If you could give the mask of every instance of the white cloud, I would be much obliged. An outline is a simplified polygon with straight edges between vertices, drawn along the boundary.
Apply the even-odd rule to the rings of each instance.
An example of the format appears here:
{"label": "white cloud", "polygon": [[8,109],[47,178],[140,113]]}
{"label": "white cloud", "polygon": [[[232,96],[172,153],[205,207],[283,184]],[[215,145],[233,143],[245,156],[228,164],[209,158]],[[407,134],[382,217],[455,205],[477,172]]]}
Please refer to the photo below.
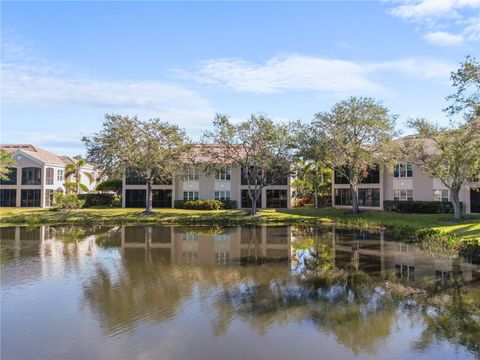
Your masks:
{"label": "white cloud", "polygon": [[426,41],[432,44],[446,47],[451,46],[456,46],[462,44],[465,38],[461,35],[449,34],[451,33],[440,31],[436,32],[430,32],[423,36]]}
{"label": "white cloud", "polygon": [[240,59],[223,59],[204,61],[197,70],[191,73],[183,72],[181,74],[205,84],[228,87],[239,92],[259,94],[276,93],[290,91],[312,91],[321,93],[340,94],[375,94],[386,91],[385,87],[371,79],[373,74],[383,71],[390,71],[418,77],[440,80],[448,80],[450,72],[455,66],[444,61],[428,58],[410,58],[378,63],[364,63],[294,54],[280,57],[274,57],[263,64],[256,64]]}
{"label": "white cloud", "polygon": [[382,87],[368,79],[366,69],[362,66],[353,62],[342,60],[311,57],[297,54],[285,56],[273,57],[264,64],[256,64],[240,59],[219,59],[206,61],[201,64],[199,70],[195,73],[194,78],[208,84],[223,85],[242,92],[259,93],[274,93],[286,90],[309,90],[321,92],[353,92],[378,90]]}
{"label": "white cloud", "polygon": [[405,0],[399,2],[400,4],[392,9],[391,12],[394,16],[412,20],[422,20],[440,17],[454,17],[459,16],[459,11],[466,8],[480,8],[480,0]]}
{"label": "white cloud", "polygon": [[[390,11],[391,14],[397,17],[414,22],[428,29],[428,33],[422,37],[431,44],[441,46],[448,46],[459,45],[467,41],[479,41],[480,37],[479,13],[480,5],[480,0],[401,0],[391,2],[395,5]],[[456,35],[451,33],[453,28],[455,28],[454,32],[459,33]]]}
{"label": "white cloud", "polygon": [[197,93],[180,85],[155,81],[125,81],[121,80],[105,81],[78,74],[74,69],[67,69],[37,58],[20,46],[3,45],[1,73],[2,77],[2,105],[65,105],[105,109],[112,109],[116,112],[133,114],[141,113],[159,117],[168,121],[193,123],[211,121],[214,111],[206,99]]}

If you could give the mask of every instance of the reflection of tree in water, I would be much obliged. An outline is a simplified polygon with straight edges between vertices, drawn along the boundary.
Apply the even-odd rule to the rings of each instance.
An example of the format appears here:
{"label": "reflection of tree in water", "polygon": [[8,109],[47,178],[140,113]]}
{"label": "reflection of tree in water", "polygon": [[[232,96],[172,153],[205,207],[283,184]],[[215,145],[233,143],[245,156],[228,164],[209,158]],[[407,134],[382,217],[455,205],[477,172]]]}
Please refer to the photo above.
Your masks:
{"label": "reflection of tree in water", "polygon": [[446,340],[453,345],[464,347],[478,358],[480,358],[480,287],[468,288],[457,259],[450,278],[443,282],[440,286],[438,294],[434,297],[430,299],[422,309],[423,320],[427,328],[423,332],[415,347],[420,350],[428,348],[431,344],[441,340]]}

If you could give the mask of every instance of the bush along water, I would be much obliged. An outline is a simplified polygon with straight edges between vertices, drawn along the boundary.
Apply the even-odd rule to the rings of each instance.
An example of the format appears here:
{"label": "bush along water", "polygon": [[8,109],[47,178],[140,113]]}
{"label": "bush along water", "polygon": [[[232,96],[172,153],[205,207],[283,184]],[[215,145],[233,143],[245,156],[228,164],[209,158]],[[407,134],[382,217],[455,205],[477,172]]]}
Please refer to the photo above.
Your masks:
{"label": "bush along water", "polygon": [[77,209],[82,208],[85,204],[85,200],[79,199],[78,195],[76,194],[68,194],[59,193],[55,194],[55,204],[58,209],[62,210],[66,210]]}

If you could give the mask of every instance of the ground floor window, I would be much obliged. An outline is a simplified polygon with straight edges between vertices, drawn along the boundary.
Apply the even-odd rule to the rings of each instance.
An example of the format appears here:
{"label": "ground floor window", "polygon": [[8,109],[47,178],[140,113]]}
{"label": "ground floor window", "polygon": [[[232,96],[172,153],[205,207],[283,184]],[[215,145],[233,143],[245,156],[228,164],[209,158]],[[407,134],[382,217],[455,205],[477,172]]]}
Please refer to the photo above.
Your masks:
{"label": "ground floor window", "polygon": [[126,190],[125,193],[125,206],[128,207],[134,207],[142,208],[146,206],[146,190]]}
{"label": "ground floor window", "polygon": [[[241,193],[241,207],[246,208],[250,208],[252,207],[252,203],[251,199],[249,195],[249,190],[242,190]],[[261,207],[261,195],[260,195],[257,200],[256,203],[256,207],[259,208]]]}
{"label": "ground floor window", "polygon": [[470,211],[473,213],[480,213],[480,188],[476,189],[470,189]]}
{"label": "ground floor window", "polygon": [[368,188],[364,189],[358,189],[359,206],[374,207],[379,207],[380,205],[380,189],[376,188]]}
{"label": "ground floor window", "polygon": [[24,207],[40,207],[41,205],[41,190],[39,189],[25,189],[21,190],[21,206]]}
{"label": "ground floor window", "polygon": [[[358,205],[368,207],[380,207],[380,189],[376,188],[359,188],[358,191]],[[335,189],[335,205],[349,206],[352,205],[352,197],[350,188],[345,188],[343,189]]]}
{"label": "ground floor window", "polygon": [[184,191],[183,194],[183,200],[198,200],[199,198],[199,192],[197,191]]}
{"label": "ground floor window", "polygon": [[344,189],[335,189],[335,205],[340,205],[347,206],[352,205],[351,191],[348,187]]}
{"label": "ground floor window", "polygon": [[413,190],[394,190],[394,200],[397,201],[413,201]]}
{"label": "ground floor window", "polygon": [[434,190],[434,201],[447,202],[449,201],[449,191],[447,190]]}
{"label": "ground floor window", "polygon": [[288,206],[287,194],[287,190],[267,190],[266,193],[267,200],[266,207],[269,208],[287,208]]}
{"label": "ground floor window", "polygon": [[14,189],[0,189],[0,207],[15,207],[16,205],[16,190]]}
{"label": "ground floor window", "polygon": [[154,208],[164,208],[168,207],[168,208],[172,207],[172,191],[170,190],[152,190],[152,195],[153,199],[152,204]]}
{"label": "ground floor window", "polygon": [[53,205],[54,203],[54,190],[52,189],[46,189],[45,192],[45,206],[47,206],[48,207]]}
{"label": "ground floor window", "polygon": [[230,191],[215,191],[214,196],[215,196],[215,200],[225,200],[229,201],[231,198]]}

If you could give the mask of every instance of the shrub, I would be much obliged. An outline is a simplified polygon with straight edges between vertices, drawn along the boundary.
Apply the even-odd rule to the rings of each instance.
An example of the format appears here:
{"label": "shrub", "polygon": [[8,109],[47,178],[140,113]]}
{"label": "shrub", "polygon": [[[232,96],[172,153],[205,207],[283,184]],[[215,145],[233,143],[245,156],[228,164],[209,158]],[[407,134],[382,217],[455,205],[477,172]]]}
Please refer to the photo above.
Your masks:
{"label": "shrub", "polygon": [[304,199],[302,199],[294,198],[293,201],[292,206],[295,208],[303,207],[305,204],[305,203]]}
{"label": "shrub", "polygon": [[118,194],[122,193],[122,180],[120,179],[110,179],[100,183],[96,186],[96,190],[99,191],[112,191]]}
{"label": "shrub", "polygon": [[184,209],[203,210],[210,210],[231,209],[237,209],[237,202],[234,200],[174,200],[174,208]]}
{"label": "shrub", "polygon": [[116,195],[112,193],[83,193],[85,194],[80,194],[79,193],[78,198],[85,201],[85,207],[98,206],[113,206],[113,202],[115,198],[118,195]]}
{"label": "shrub", "polygon": [[59,209],[64,210],[78,209],[83,207],[85,203],[85,201],[81,199],[80,200],[77,194],[70,194],[56,193],[55,196],[55,204]]}
{"label": "shrub", "polygon": [[122,197],[119,195],[115,195],[114,199],[112,200],[111,207],[121,207],[122,205]]}
{"label": "shrub", "polygon": [[[453,213],[453,204],[450,202],[428,201],[398,201],[384,200],[384,211],[391,211],[403,213]],[[461,207],[463,208],[463,203],[461,203]]]}
{"label": "shrub", "polygon": [[305,195],[303,198],[303,200],[304,204],[308,204],[312,202],[313,198],[313,196],[309,195]]}

